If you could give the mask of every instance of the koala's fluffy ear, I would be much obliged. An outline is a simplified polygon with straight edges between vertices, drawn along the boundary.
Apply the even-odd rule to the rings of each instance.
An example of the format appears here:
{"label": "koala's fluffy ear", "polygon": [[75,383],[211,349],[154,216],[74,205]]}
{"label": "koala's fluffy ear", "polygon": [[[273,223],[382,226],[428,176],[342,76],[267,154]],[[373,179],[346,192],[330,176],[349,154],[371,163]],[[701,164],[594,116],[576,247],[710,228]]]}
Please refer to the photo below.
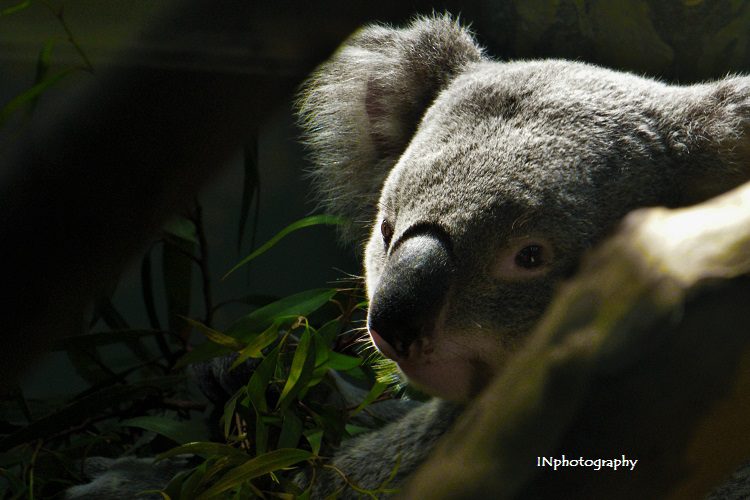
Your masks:
{"label": "koala's fluffy ear", "polygon": [[312,173],[320,199],[329,212],[349,218],[353,222],[341,232],[346,240],[360,239],[375,216],[378,197],[385,178],[409,142],[423,114],[437,94],[466,64],[482,59],[482,52],[468,31],[447,15],[418,18],[404,29],[376,26],[366,27],[355,34],[340,48],[330,61],[322,65],[302,88],[298,104],[300,120],[314,164]]}
{"label": "koala's fluffy ear", "polygon": [[666,120],[661,124],[667,128],[666,138],[683,174],[684,204],[698,202],[725,191],[750,178],[750,77],[728,77],[715,82],[683,87],[674,87],[670,102],[664,106]]}

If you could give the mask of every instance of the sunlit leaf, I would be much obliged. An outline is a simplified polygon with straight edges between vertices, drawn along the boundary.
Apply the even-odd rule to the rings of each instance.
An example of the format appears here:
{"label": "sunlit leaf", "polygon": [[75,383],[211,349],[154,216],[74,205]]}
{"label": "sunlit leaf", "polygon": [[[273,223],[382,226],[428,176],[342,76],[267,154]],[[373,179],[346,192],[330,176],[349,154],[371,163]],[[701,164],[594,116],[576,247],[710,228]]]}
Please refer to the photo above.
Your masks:
{"label": "sunlit leaf", "polygon": [[312,289],[286,297],[254,311],[236,321],[226,330],[226,334],[241,340],[248,340],[253,336],[263,331],[278,318],[289,316],[306,316],[323,306],[337,293],[337,289]]}
{"label": "sunlit leaf", "polygon": [[268,411],[268,407],[266,397],[266,388],[275,371],[281,346],[281,344],[269,353],[259,365],[253,373],[246,386],[248,398],[258,414]]}
{"label": "sunlit leaf", "polygon": [[278,331],[282,321],[276,321],[263,332],[248,343],[239,353],[237,357],[229,369],[234,369],[250,358],[258,358],[262,357],[262,350],[272,344],[279,336]]}
{"label": "sunlit leaf", "polygon": [[293,358],[289,375],[278,402],[277,407],[283,408],[303,389],[304,389],[312,374],[315,358],[315,352],[312,348],[312,337],[310,329],[305,329],[301,337]]}
{"label": "sunlit leaf", "polygon": [[305,460],[312,458],[312,454],[308,451],[296,449],[278,449],[257,457],[243,464],[232,469],[219,479],[214,485],[209,488],[198,497],[199,500],[203,500],[211,498],[231,489],[239,487],[245,482],[255,478],[290,466]]}
{"label": "sunlit leaf", "polygon": [[228,438],[230,431],[236,406],[239,400],[247,396],[247,388],[242,387],[225,403],[223,413],[219,423],[223,423],[224,437]]}
{"label": "sunlit leaf", "polygon": [[360,358],[346,355],[333,351],[329,352],[329,359],[326,365],[331,369],[339,371],[347,371],[361,365],[362,359]]}
{"label": "sunlit leaf", "polygon": [[[225,330],[224,334],[244,342],[250,342],[257,336],[265,331],[275,321],[280,318],[306,316],[323,306],[337,293],[337,289],[312,289],[283,298],[256,310],[236,321]],[[205,343],[195,347],[176,362],[176,367],[180,368],[192,363],[204,361],[228,353],[229,349],[213,343]]]}
{"label": "sunlit leaf", "polygon": [[194,327],[207,338],[212,342],[235,351],[242,351],[246,346],[243,342],[240,342],[234,338],[209,327],[200,322],[193,319],[183,317],[183,321]]}

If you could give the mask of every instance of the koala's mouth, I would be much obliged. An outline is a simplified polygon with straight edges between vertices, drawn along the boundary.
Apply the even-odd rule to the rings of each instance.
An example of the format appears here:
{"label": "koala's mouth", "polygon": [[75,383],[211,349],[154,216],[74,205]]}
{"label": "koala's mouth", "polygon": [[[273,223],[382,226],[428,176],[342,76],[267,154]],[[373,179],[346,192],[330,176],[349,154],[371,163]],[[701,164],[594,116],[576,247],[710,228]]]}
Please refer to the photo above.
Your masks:
{"label": "koala's mouth", "polygon": [[432,353],[433,349],[429,342],[422,338],[416,339],[407,344],[401,343],[397,343],[397,345],[392,345],[373,329],[370,329],[369,333],[373,343],[380,353],[386,357],[395,361],[400,365],[408,360],[412,360],[416,358],[421,354],[428,355]]}

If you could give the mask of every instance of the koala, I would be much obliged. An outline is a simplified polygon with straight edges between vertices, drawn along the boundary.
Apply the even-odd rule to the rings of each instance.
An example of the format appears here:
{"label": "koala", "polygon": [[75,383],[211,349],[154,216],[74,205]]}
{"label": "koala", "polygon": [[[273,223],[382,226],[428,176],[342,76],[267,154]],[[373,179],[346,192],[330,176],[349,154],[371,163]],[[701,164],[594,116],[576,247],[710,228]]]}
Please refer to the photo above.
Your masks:
{"label": "koala", "polygon": [[394,361],[409,382],[435,397],[379,431],[345,443],[331,461],[348,478],[327,469],[315,472],[312,497],[318,499],[342,489],[340,499],[358,496],[346,483],[369,489],[397,488],[422,461],[468,402],[478,394],[518,350],[549,303],[557,285],[574,272],[583,253],[607,235],[623,216],[639,206],[689,206],[750,179],[750,77],[738,76],[683,87],[583,63],[559,60],[496,61],[487,56],[469,32],[450,16],[419,17],[403,29],[377,25],[357,31],[303,86],[297,108],[313,165],[311,175],[325,209],[353,221],[342,229],[344,240],[363,243],[370,340],[383,355]]}

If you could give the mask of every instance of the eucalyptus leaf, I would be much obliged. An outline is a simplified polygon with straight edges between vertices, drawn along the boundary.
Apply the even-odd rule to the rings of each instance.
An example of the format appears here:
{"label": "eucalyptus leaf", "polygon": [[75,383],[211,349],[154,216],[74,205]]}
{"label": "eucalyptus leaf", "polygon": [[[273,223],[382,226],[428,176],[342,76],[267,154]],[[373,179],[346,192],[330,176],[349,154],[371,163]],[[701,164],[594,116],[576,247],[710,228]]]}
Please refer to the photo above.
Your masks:
{"label": "eucalyptus leaf", "polygon": [[[260,179],[258,169],[258,139],[256,133],[250,143],[244,148],[243,177],[243,186],[239,224],[238,228],[237,247],[238,252],[240,251],[249,213],[253,200],[256,200],[255,220],[253,226],[253,231],[257,226],[257,219],[259,208],[258,200],[259,196]],[[254,231],[253,236],[252,240],[254,240]]]}
{"label": "eucalyptus leaf", "polygon": [[315,360],[315,351],[312,347],[312,337],[310,329],[308,327],[303,333],[294,354],[288,378],[280,396],[277,407],[282,408],[289,404],[298,393],[305,388],[307,383],[311,378]]}
{"label": "eucalyptus leaf", "polygon": [[194,244],[198,244],[197,232],[195,224],[190,220],[184,217],[176,216],[166,222],[162,228],[164,232],[171,236],[181,239]]}
{"label": "eucalyptus leaf", "polygon": [[277,448],[292,448],[296,447],[302,435],[303,429],[303,422],[292,410],[286,410],[282,412],[282,427],[277,446]]}
{"label": "eucalyptus leaf", "polygon": [[240,340],[249,340],[252,336],[262,332],[278,318],[292,316],[306,316],[320,308],[335,296],[337,289],[322,288],[320,289],[313,289],[291,295],[254,311],[236,321],[226,329],[225,333]]}
{"label": "eucalyptus leaf", "polygon": [[0,17],[10,15],[21,11],[27,8],[31,5],[31,0],[24,0],[15,5],[10,6],[0,10]]}
{"label": "eucalyptus leaf", "polygon": [[258,477],[290,466],[305,460],[311,459],[313,455],[308,451],[296,449],[278,449],[252,459],[243,464],[232,469],[219,479],[216,483],[201,494],[197,500],[207,500],[229,490],[240,487],[244,483]]}
{"label": "eucalyptus leaf", "polygon": [[188,442],[188,443],[178,446],[158,455],[156,461],[184,454],[193,454],[206,458],[211,457],[224,456],[244,460],[250,458],[245,451],[235,448],[225,444],[210,442]]}
{"label": "eucalyptus leaf", "polygon": [[67,68],[57,73],[34,85],[30,88],[17,96],[4,105],[0,110],[0,126],[4,125],[11,115],[18,109],[35,101],[40,95],[76,70],[76,68]]}
{"label": "eucalyptus leaf", "polygon": [[361,358],[345,355],[334,351],[330,351],[327,366],[331,369],[339,371],[347,371],[359,366],[363,363]]}
{"label": "eucalyptus leaf", "polygon": [[237,357],[229,369],[234,369],[250,358],[258,358],[262,357],[262,350],[269,346],[279,338],[279,328],[282,323],[282,320],[277,320],[263,332],[247,344],[239,353]]}
{"label": "eucalyptus leaf", "polygon": [[372,387],[364,399],[351,414],[352,417],[357,414],[374,401],[385,391],[389,384],[383,382],[377,381]]}
{"label": "eucalyptus leaf", "polygon": [[248,399],[255,409],[258,414],[268,411],[268,406],[266,398],[266,388],[275,371],[278,360],[281,344],[270,352],[259,365],[250,378],[246,386]]}
{"label": "eucalyptus leaf", "polygon": [[243,259],[226,273],[221,279],[225,279],[231,274],[238,269],[265,252],[274,246],[287,235],[302,228],[318,225],[341,225],[345,223],[345,219],[336,216],[324,215],[314,215],[299,220],[289,225],[280,231],[269,240]]}
{"label": "eucalyptus leaf", "polygon": [[200,322],[190,318],[183,317],[182,319],[190,325],[194,327],[208,339],[214,343],[235,351],[242,351],[246,346],[244,343],[240,342],[234,338],[209,327]]}

